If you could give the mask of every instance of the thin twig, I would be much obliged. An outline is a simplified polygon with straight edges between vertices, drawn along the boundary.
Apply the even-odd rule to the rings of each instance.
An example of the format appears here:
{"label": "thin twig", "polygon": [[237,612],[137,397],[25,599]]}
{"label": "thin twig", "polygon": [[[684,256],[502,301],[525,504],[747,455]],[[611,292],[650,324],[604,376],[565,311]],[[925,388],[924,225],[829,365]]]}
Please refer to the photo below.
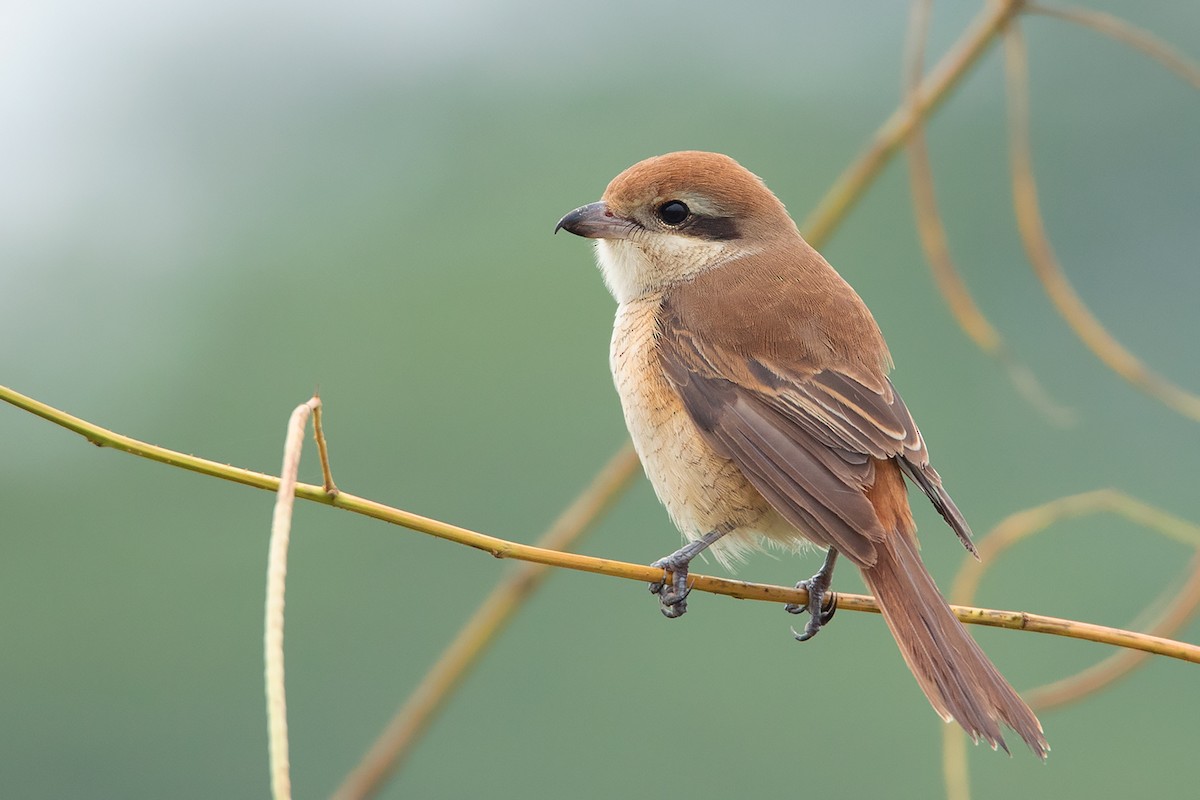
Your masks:
{"label": "thin twig", "polygon": [[913,102],[901,104],[878,130],[869,146],[841,175],[800,227],[811,244],[818,247],[864,194],[866,189],[909,135],[919,120],[932,114],[985,52],[1004,25],[1019,12],[1024,4],[1023,0],[999,0],[988,4],[955,45],[941,60],[921,83]]}
{"label": "thin twig", "polygon": [[[513,559],[648,583],[661,578],[661,570],[650,566],[557,551],[501,539],[343,492],[331,499],[318,485],[296,483],[294,496],[402,526],[410,529],[487,552],[496,557]],[[966,623],[1052,634],[1136,649],[1200,664],[1200,646],[1118,629],[1024,612],[957,606],[950,606],[958,618]],[[279,478],[190,456],[119,435],[0,386],[0,399],[75,431],[99,444],[201,473],[277,492]],[[692,573],[688,579],[693,590],[737,598],[804,605],[808,600],[805,589],[740,581]],[[838,593],[838,609],[879,613],[879,607],[871,596]]]}
{"label": "thin twig", "polygon": [[[323,418],[322,405],[318,402],[313,411],[314,436],[318,449],[319,459],[322,471],[324,492],[331,496],[336,496],[339,491],[333,481],[329,459],[327,443],[323,427]],[[314,398],[319,398],[319,394],[314,394]]]}
{"label": "thin twig", "polygon": [[[495,587],[416,687],[357,766],[348,774],[333,796],[339,800],[357,800],[375,795],[405,759],[413,746],[478,659],[482,651],[499,633],[525,600],[542,584],[549,573],[549,567],[537,564],[523,564]],[[610,460],[587,487],[537,541],[541,547],[563,549],[575,543],[583,532],[595,523],[637,472],[638,460],[631,444],[626,443]]]}
{"label": "thin twig", "polygon": [[268,559],[264,643],[265,677],[267,704],[269,756],[272,795],[275,800],[291,800],[291,789],[284,663],[284,623],[287,559],[298,471],[305,430],[309,414],[320,407],[320,400],[315,396],[294,410],[288,422],[281,473],[272,519]]}
{"label": "thin twig", "polygon": [[1019,26],[1014,22],[1005,33],[1005,69],[1009,103],[1009,127],[1013,200],[1019,234],[1035,273],[1059,313],[1084,344],[1105,364],[1128,382],[1182,414],[1200,421],[1200,396],[1183,389],[1147,367],[1112,336],[1096,318],[1071,285],[1057,259],[1047,236],[1040,211],[1029,138],[1028,66],[1025,46]]}

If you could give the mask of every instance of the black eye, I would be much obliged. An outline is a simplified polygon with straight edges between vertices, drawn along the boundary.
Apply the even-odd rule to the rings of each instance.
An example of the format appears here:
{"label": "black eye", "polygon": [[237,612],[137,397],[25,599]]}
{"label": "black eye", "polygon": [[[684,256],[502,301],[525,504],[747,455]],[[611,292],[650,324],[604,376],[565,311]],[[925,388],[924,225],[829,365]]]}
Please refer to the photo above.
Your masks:
{"label": "black eye", "polygon": [[677,200],[673,200],[665,203],[658,208],[657,214],[661,221],[667,225],[672,226],[677,226],[683,223],[688,217],[690,212],[686,204]]}

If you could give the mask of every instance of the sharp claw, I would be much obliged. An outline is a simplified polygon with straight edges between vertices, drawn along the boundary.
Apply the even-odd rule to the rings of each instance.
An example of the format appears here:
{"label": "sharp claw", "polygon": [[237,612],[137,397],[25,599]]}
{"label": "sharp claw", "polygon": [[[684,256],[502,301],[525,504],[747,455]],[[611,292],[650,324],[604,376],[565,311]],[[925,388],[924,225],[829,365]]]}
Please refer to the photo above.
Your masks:
{"label": "sharp claw", "polygon": [[791,627],[790,629],[796,641],[802,642],[807,641],[817,634],[820,628],[818,625],[814,630],[811,620],[803,633],[797,632],[795,628]]}
{"label": "sharp claw", "polygon": [[835,614],[838,606],[838,597],[836,592],[828,592],[827,595],[829,598],[829,605],[828,609],[823,610],[820,617],[822,625],[828,624]]}

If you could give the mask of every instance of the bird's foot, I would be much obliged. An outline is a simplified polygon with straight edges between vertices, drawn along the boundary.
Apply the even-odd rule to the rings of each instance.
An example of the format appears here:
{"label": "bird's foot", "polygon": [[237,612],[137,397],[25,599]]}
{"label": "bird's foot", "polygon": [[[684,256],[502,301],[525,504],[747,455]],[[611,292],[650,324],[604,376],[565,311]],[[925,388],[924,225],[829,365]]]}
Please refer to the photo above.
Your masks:
{"label": "bird's foot", "polygon": [[682,550],[671,555],[653,562],[652,567],[660,568],[664,571],[663,580],[651,583],[649,589],[651,593],[658,595],[662,614],[670,619],[682,616],[687,610],[686,599],[691,590],[687,583],[690,559]]}
{"label": "bird's foot", "polygon": [[674,618],[682,616],[687,610],[686,599],[691,590],[688,581],[689,566],[692,559],[731,530],[730,526],[722,525],[685,545],[673,553],[652,563],[651,567],[660,568],[664,571],[662,580],[649,584],[649,591],[659,596],[661,611],[665,617]]}
{"label": "bird's foot", "polygon": [[[802,633],[792,628],[792,633],[797,641],[806,641],[814,637],[834,616],[837,609],[837,594],[829,590],[831,584],[834,564],[838,552],[830,547],[821,569],[809,579],[798,582],[795,588],[804,588],[808,593],[808,602],[803,605],[791,603],[785,606],[786,611],[793,614],[809,613],[809,619]],[[825,606],[828,598],[828,607]]]}
{"label": "bird's foot", "polygon": [[[824,590],[816,586],[813,579],[797,582],[796,588],[805,588],[809,594],[809,601],[805,605],[791,604],[786,605],[785,610],[792,614],[809,613],[810,617],[803,632],[798,632],[793,626],[792,633],[797,641],[806,641],[814,637],[834,616],[837,609],[837,596],[835,592]],[[828,607],[824,607],[826,598],[828,598]]]}

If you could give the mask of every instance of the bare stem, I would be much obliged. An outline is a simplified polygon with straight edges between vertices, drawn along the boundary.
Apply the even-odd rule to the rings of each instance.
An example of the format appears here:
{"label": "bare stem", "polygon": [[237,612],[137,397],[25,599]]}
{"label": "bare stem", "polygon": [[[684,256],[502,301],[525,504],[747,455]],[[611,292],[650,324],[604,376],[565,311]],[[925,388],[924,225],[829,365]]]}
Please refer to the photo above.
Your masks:
{"label": "bare stem", "polygon": [[[343,492],[330,498],[319,485],[296,483],[294,496],[374,518],[487,552],[498,558],[507,558],[648,583],[661,578],[661,570],[649,566],[552,550],[501,539]],[[1123,630],[1023,612],[959,606],[950,606],[958,618],[966,623],[1052,634],[1127,647],[1200,664],[1200,646]],[[126,437],[60,411],[0,385],[0,399],[75,431],[99,444],[201,473],[277,492],[281,479],[184,454]],[[737,598],[780,603],[807,604],[807,593],[804,589],[740,581],[692,573],[688,579],[694,590]],[[879,613],[878,605],[871,596],[838,593],[838,609]]]}
{"label": "bare stem", "polygon": [[326,493],[335,497],[339,490],[333,481],[329,459],[327,442],[324,432],[322,406],[319,401],[318,395],[314,394],[314,398],[317,402],[313,411],[314,437],[316,441],[323,479],[323,487]]}

